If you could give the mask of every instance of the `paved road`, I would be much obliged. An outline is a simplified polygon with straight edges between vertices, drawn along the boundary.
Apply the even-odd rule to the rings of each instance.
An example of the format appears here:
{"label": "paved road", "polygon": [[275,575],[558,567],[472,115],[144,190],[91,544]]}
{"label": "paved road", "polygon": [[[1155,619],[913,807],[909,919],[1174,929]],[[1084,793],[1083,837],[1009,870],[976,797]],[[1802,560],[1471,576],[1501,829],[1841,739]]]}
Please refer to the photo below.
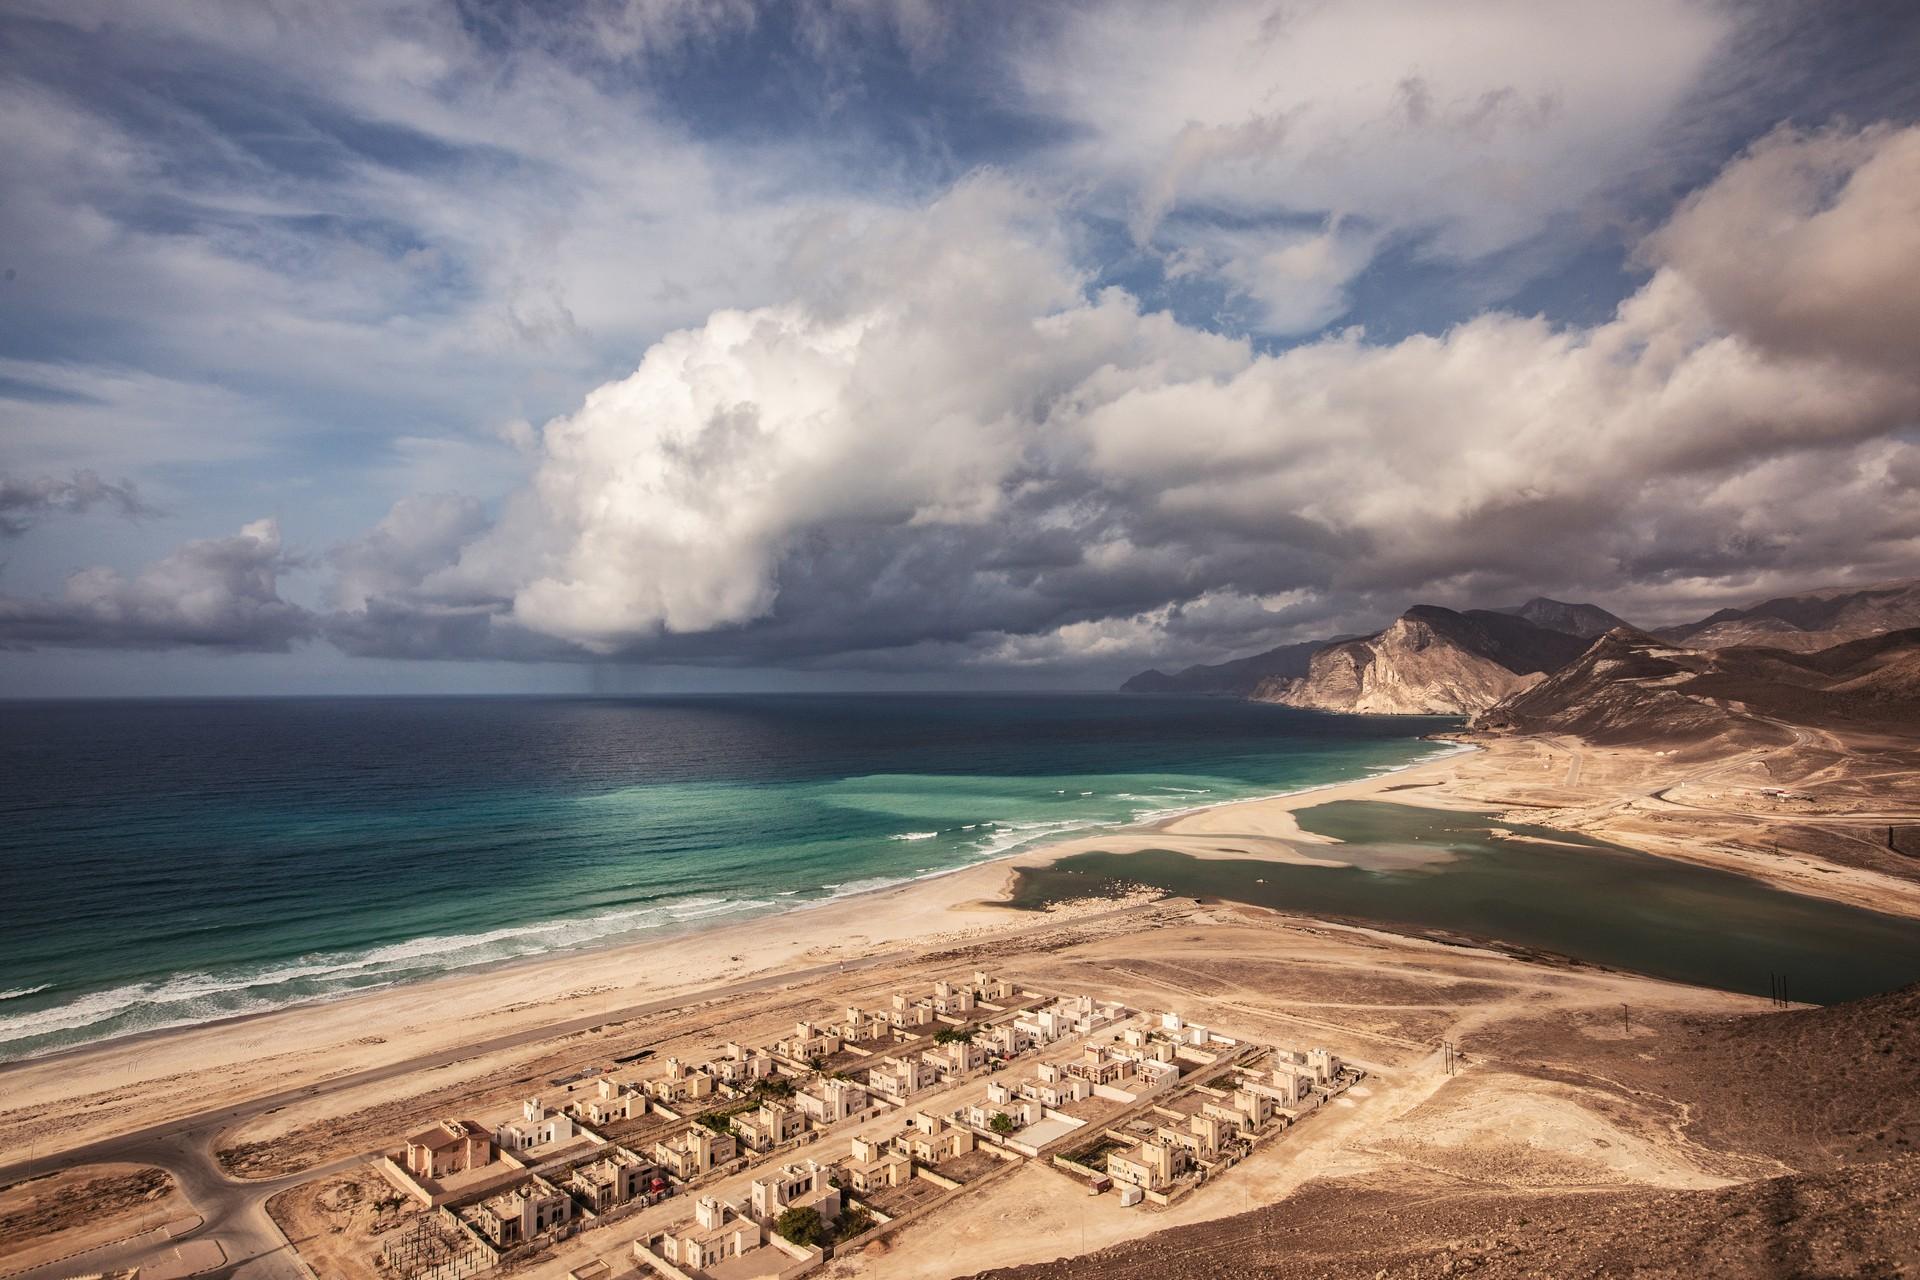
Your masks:
{"label": "paved road", "polygon": [[[213,1154],[219,1136],[231,1127],[280,1106],[433,1069],[489,1053],[529,1045],[701,1001],[774,989],[837,973],[854,972],[919,954],[912,949],[899,949],[856,959],[785,971],[496,1036],[449,1050],[405,1059],[304,1086],[262,1095],[227,1107],[194,1114],[36,1158],[0,1164],[0,1187],[28,1173],[45,1174],[81,1165],[112,1162],[138,1163],[167,1169],[204,1220],[200,1227],[174,1240],[217,1239],[228,1262],[204,1275],[250,1280],[312,1280],[312,1275],[265,1211],[266,1200],[286,1187],[355,1167],[378,1153],[362,1153],[271,1180],[236,1179],[224,1172]],[[9,1278],[13,1280],[50,1280],[137,1262],[153,1248],[145,1240],[99,1250]],[[1070,923],[1083,924],[1122,914],[1128,907],[1081,917]],[[1002,937],[1062,926],[1063,921],[1045,920]],[[7,1070],[19,1063],[0,1065],[0,1088]]]}

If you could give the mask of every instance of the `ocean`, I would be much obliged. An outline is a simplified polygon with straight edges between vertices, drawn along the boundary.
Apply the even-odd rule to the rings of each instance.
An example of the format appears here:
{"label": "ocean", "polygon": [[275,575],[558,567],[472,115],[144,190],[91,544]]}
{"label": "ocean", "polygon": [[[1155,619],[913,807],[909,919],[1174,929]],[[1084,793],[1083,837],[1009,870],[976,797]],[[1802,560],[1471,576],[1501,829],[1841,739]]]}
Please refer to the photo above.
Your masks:
{"label": "ocean", "polygon": [[795,695],[656,699],[360,698],[18,702],[0,706],[0,1061],[149,1030],[286,1007],[521,957],[620,943],[781,910],[959,868],[1041,841],[1211,803],[1310,787],[1405,765],[1438,749],[1419,737],[1449,721],[1325,715],[1228,699],[1130,696]]}

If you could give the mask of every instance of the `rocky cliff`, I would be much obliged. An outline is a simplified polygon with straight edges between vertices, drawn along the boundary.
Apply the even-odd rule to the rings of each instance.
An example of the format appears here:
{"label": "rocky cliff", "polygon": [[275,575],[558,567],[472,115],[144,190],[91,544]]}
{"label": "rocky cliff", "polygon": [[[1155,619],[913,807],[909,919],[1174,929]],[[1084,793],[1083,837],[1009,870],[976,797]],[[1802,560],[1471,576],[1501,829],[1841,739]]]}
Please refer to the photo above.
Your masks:
{"label": "rocky cliff", "polygon": [[1920,627],[1920,579],[1910,579],[1854,588],[1827,588],[1771,599],[1744,609],[1725,609],[1693,623],[1656,629],[1655,636],[1695,649],[1716,649],[1740,646],[1755,646],[1808,652],[1895,630]]}
{"label": "rocky cliff", "polygon": [[1722,738],[1750,742],[1785,742],[1794,735],[1788,725],[1896,727],[1920,722],[1920,628],[1891,632],[1808,653],[1757,647],[1686,649],[1647,633],[1620,628],[1602,637],[1574,663],[1475,716],[1472,727],[1480,730],[1572,734],[1597,744],[1677,746]]}
{"label": "rocky cliff", "polygon": [[1309,709],[1371,714],[1465,715],[1481,711],[1526,688],[1578,655],[1585,645],[1579,637],[1539,627],[1517,616],[1487,611],[1461,613],[1432,606],[1415,606],[1376,635],[1325,646],[1312,656],[1305,676],[1264,680],[1254,691],[1254,699]]}

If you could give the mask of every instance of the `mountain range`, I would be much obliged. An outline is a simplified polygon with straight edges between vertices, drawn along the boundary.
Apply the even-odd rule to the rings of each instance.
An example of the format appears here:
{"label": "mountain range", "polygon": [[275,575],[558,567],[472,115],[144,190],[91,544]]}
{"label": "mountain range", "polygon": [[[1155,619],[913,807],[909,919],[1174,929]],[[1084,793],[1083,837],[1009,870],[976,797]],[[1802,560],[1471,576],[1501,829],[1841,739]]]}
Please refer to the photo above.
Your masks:
{"label": "mountain range", "polygon": [[1787,743],[1797,735],[1791,726],[1911,728],[1920,718],[1920,627],[1892,631],[1812,651],[1739,646],[1708,650],[1678,647],[1654,635],[1623,628],[1605,634],[1571,664],[1473,717],[1471,728],[1492,732],[1566,733],[1598,745],[1661,744],[1671,747],[1727,737],[1753,743]]}
{"label": "mountain range", "polygon": [[1763,646],[1779,649],[1811,651],[1889,631],[1920,626],[1920,578],[1853,588],[1827,588],[1769,600],[1745,609],[1723,609],[1693,624],[1655,629],[1651,634],[1695,649],[1716,649],[1737,646]]}
{"label": "mountain range", "polygon": [[1758,692],[1769,705],[1790,705],[1800,715],[1824,706],[1872,720],[1889,706],[1904,705],[1899,642],[1887,650],[1845,648],[1854,642],[1920,628],[1920,578],[1860,587],[1820,589],[1715,613],[1696,622],[1644,632],[1596,605],[1540,598],[1502,609],[1461,611],[1416,604],[1376,634],[1291,644],[1227,663],[1192,666],[1172,675],[1155,670],[1140,673],[1121,686],[1127,692],[1225,694],[1305,708],[1352,713],[1469,715],[1513,708],[1510,722],[1590,723],[1596,732],[1640,733],[1635,727],[1672,715],[1676,733],[1712,736],[1736,726],[1758,734],[1765,715],[1746,723],[1726,719],[1740,711],[1702,710],[1720,688]]}

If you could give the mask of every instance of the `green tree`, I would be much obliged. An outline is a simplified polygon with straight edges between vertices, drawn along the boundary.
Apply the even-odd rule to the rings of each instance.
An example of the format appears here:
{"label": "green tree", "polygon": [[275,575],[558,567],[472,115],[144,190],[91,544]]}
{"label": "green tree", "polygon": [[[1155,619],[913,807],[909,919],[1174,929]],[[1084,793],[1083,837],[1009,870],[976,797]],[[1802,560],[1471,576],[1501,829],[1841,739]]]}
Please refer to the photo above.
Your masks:
{"label": "green tree", "polygon": [[1014,1132],[1018,1126],[1010,1116],[1003,1112],[997,1112],[990,1118],[989,1126],[993,1132],[1003,1137],[1007,1136]]}
{"label": "green tree", "polygon": [[783,1211],[775,1221],[775,1231],[790,1242],[804,1247],[823,1245],[828,1239],[827,1230],[817,1209],[810,1206],[796,1206]]}

